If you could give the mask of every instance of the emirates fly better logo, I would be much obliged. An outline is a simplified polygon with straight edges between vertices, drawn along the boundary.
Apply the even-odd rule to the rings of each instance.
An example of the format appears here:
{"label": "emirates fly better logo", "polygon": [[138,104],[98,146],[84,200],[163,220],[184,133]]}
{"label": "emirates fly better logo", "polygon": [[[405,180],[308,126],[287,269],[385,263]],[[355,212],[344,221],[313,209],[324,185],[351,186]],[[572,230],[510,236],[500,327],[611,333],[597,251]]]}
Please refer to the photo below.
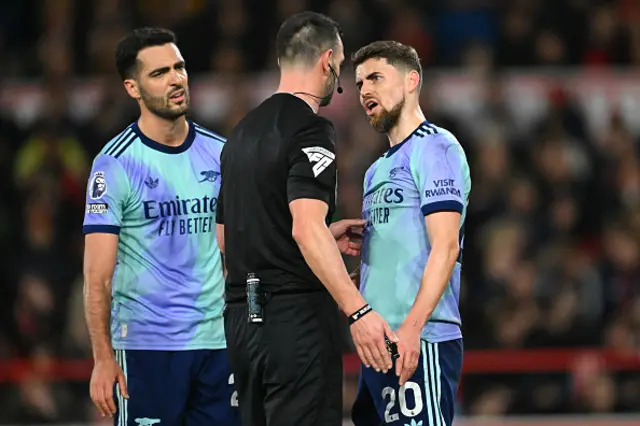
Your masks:
{"label": "emirates fly better logo", "polygon": [[328,150],[322,147],[316,146],[314,147],[303,148],[302,151],[308,156],[309,162],[313,165],[312,168],[315,177],[322,173],[335,159],[335,154]]}

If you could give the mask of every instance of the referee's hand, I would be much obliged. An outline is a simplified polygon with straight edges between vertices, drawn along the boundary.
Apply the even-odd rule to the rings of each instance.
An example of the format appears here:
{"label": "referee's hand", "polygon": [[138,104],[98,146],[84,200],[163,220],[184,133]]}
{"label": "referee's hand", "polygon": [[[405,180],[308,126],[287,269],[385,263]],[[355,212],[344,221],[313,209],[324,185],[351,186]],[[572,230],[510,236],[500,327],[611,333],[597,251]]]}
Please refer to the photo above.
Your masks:
{"label": "referee's hand", "polygon": [[387,323],[377,312],[373,311],[362,317],[350,326],[353,341],[357,350],[359,356],[366,367],[373,367],[378,372],[382,371],[386,374],[392,367],[392,359],[385,342],[385,334],[391,342],[397,342],[398,340],[396,336]]}
{"label": "referee's hand", "polygon": [[106,359],[96,360],[92,374],[90,384],[90,395],[93,402],[96,406],[103,417],[107,416],[112,417],[116,412],[116,407],[113,392],[115,383],[117,382],[122,396],[127,399],[129,398],[126,385],[126,380],[123,371],[116,361],[112,356]]}

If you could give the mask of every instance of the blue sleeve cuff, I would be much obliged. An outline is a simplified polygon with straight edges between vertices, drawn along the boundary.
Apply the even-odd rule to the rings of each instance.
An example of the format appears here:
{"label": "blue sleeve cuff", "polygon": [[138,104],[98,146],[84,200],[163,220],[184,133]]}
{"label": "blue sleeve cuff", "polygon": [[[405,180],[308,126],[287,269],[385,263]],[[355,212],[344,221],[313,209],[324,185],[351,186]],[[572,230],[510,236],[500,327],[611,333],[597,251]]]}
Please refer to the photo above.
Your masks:
{"label": "blue sleeve cuff", "polygon": [[464,208],[463,204],[458,201],[452,200],[448,200],[444,201],[439,201],[428,204],[422,205],[421,209],[424,216],[437,212],[449,211],[456,212],[462,214]]}
{"label": "blue sleeve cuff", "polygon": [[112,234],[119,235],[120,231],[120,226],[112,225],[84,225],[82,229],[83,229],[83,234],[98,233],[108,233]]}

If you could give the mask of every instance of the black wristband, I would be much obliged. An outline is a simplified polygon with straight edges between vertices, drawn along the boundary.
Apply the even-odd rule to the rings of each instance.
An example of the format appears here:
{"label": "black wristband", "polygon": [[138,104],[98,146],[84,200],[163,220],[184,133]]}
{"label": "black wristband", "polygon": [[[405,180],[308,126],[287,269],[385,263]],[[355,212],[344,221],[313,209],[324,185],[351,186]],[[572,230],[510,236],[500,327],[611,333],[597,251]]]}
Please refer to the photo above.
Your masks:
{"label": "black wristband", "polygon": [[353,324],[354,323],[368,313],[372,311],[371,305],[367,304],[361,308],[354,313],[349,316],[349,325]]}

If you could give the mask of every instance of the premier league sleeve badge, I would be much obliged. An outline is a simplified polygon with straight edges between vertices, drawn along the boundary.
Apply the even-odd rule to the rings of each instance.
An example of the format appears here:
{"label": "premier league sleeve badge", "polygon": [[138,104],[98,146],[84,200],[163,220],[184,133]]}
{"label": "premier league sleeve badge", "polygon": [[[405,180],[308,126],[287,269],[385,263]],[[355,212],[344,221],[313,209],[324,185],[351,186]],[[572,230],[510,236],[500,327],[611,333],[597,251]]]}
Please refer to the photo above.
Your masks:
{"label": "premier league sleeve badge", "polygon": [[104,196],[107,192],[107,183],[105,177],[104,171],[96,171],[93,175],[90,181],[89,186],[89,195],[91,199],[98,199]]}

